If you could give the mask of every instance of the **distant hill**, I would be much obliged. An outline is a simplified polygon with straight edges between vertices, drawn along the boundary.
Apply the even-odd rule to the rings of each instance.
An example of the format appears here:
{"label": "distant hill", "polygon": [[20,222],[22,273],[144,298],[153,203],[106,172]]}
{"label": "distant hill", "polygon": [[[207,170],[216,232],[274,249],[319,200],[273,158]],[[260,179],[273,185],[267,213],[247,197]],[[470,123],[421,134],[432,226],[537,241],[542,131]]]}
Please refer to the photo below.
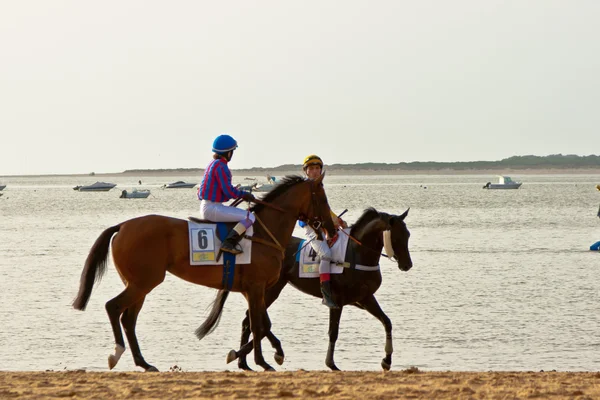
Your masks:
{"label": "distant hill", "polygon": [[[523,156],[515,156],[496,161],[445,162],[435,162],[429,161],[423,162],[377,163],[327,164],[327,172],[352,170],[357,171],[387,172],[394,171],[429,171],[444,170],[463,171],[486,170],[505,170],[509,169],[518,170],[561,169],[565,170],[574,169],[600,169],[600,156],[596,155],[583,156],[555,154],[556,155],[540,156],[529,155]],[[271,168],[258,167],[237,170],[259,175],[270,172],[278,172],[301,171],[301,164],[286,164]],[[193,173],[204,170],[201,168],[187,168],[183,169],[145,169],[125,170],[124,174],[149,173]]]}

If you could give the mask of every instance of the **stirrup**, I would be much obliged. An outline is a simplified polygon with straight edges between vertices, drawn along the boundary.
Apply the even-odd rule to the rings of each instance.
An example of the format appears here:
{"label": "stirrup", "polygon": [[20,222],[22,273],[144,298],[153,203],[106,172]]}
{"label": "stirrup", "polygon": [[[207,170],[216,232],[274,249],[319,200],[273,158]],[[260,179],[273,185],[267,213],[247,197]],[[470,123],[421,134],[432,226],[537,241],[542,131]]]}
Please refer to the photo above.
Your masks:
{"label": "stirrup", "polygon": [[230,246],[232,247],[226,247],[226,242],[224,242],[221,247],[219,251],[224,252],[230,253],[235,255],[243,253],[243,251],[241,246],[238,242]]}

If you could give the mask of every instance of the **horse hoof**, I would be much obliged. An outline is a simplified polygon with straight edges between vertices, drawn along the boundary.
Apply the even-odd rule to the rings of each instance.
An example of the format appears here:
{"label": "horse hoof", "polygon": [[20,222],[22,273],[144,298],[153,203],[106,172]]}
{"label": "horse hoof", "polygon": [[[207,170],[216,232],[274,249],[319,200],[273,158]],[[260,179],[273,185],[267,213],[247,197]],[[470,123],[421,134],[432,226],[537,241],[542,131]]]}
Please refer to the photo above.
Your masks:
{"label": "horse hoof", "polygon": [[267,364],[266,363],[263,367],[266,372],[272,372],[277,371],[274,368]]}
{"label": "horse hoof", "polygon": [[238,358],[235,350],[231,350],[228,354],[226,359],[226,363],[228,364]]}
{"label": "horse hoof", "polygon": [[112,370],[117,364],[119,360],[119,358],[112,354],[108,356],[108,365],[110,370]]}
{"label": "horse hoof", "polygon": [[159,372],[159,371],[156,367],[152,366],[151,366],[144,371],[149,372]]}
{"label": "horse hoof", "polygon": [[335,365],[336,364],[332,362],[330,363],[326,363],[327,367],[328,367],[333,371],[340,371],[340,369]]}
{"label": "horse hoof", "polygon": [[254,371],[246,364],[248,363],[238,363],[238,368],[245,371]]}
{"label": "horse hoof", "polygon": [[276,353],[275,352],[274,359],[278,365],[282,365],[284,361],[284,356]]}
{"label": "horse hoof", "polygon": [[382,360],[381,364],[382,368],[386,371],[389,371],[391,367],[391,364],[385,361],[387,360],[384,360],[386,359]]}

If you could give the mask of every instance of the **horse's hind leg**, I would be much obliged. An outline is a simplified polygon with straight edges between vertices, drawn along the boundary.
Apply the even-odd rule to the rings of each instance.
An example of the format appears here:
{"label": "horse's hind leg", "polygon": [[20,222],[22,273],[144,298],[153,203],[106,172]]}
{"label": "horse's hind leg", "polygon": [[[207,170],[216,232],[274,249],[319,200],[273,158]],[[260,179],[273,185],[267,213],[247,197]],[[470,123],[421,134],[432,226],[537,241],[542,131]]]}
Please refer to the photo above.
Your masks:
{"label": "horse's hind leg", "polygon": [[391,321],[383,311],[377,301],[375,297],[372,295],[359,303],[368,312],[380,321],[384,326],[386,334],[385,352],[386,356],[382,360],[381,365],[384,370],[390,370],[392,362],[393,345],[392,342],[392,325]]}
{"label": "horse's hind leg", "polygon": [[113,369],[115,367],[125,350],[125,346],[120,323],[120,315],[128,308],[144,298],[146,294],[138,290],[131,286],[127,286],[124,291],[114,298],[108,301],[105,306],[112,328],[115,341],[115,353],[108,356],[109,369]]}
{"label": "horse's hind leg", "polygon": [[121,322],[131,349],[135,365],[143,368],[148,372],[158,372],[157,368],[147,363],[143,357],[140,350],[135,331],[137,318],[145,300],[145,296],[133,305],[127,308],[121,317]]}

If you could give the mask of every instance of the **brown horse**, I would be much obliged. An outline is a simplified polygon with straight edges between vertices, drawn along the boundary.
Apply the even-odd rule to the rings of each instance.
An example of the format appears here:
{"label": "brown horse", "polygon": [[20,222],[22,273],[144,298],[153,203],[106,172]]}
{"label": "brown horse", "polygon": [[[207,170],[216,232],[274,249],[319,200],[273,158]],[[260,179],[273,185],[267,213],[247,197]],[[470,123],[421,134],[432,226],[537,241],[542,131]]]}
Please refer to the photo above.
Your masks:
{"label": "brown horse", "polygon": [[[116,345],[115,354],[109,355],[109,369],[114,368],[126,348],[121,329],[122,324],[130,346],[135,364],[149,371],[158,371],[155,367],[147,363],[142,356],[135,333],[136,320],[147,294],[164,280],[167,272],[193,283],[219,289],[223,288],[223,265],[191,266],[189,252],[188,221],[153,214],[126,221],[105,230],[94,243],[86,260],[81,277],[79,292],[73,303],[75,309],[84,310],[90,298],[94,282],[99,281],[105,272],[108,252],[112,236],[117,233],[112,242],[112,253],[115,266],[126,287],[124,291],[106,303],[106,308],[112,327]],[[265,306],[264,291],[278,280],[285,249],[291,238],[297,218],[305,219],[317,227],[321,225],[331,233],[334,229],[329,207],[322,183],[323,177],[313,181],[297,176],[283,178],[281,183],[265,196],[261,203],[250,208],[262,223],[255,223],[252,247],[252,262],[235,268],[232,291],[243,293],[248,303],[252,336],[262,338],[270,329],[271,324]],[[266,370],[273,370],[263,358],[259,339],[254,343],[255,362]]]}

